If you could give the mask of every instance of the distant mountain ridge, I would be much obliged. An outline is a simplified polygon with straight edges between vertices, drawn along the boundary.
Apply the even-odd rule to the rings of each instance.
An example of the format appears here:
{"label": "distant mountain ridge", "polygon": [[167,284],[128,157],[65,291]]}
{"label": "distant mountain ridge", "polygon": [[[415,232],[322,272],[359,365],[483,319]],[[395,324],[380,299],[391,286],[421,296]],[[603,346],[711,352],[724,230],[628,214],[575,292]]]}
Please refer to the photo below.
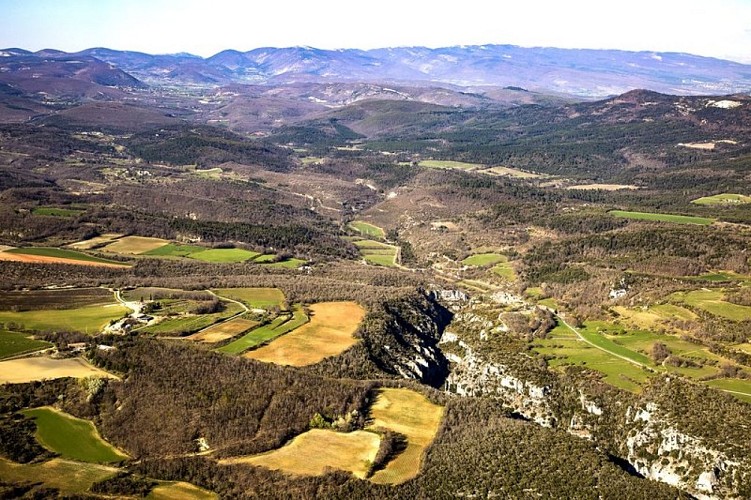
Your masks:
{"label": "distant mountain ridge", "polygon": [[644,88],[668,94],[728,94],[751,91],[751,65],[680,53],[634,52],[610,50],[541,48],[527,48],[510,45],[482,45],[438,48],[408,47],[362,50],[356,49],[326,50],[309,47],[259,48],[245,52],[226,50],[207,58],[186,54],[152,55],[139,52],[94,48],[71,54],[49,49],[33,53],[19,49],[0,49],[0,69],[14,59],[88,57],[99,59],[149,84],[225,85],[234,83],[271,84],[275,85],[299,82],[369,82],[415,84],[447,84],[465,87],[481,86],[516,87],[546,92],[556,92],[588,97],[599,97],[619,94],[635,88]]}

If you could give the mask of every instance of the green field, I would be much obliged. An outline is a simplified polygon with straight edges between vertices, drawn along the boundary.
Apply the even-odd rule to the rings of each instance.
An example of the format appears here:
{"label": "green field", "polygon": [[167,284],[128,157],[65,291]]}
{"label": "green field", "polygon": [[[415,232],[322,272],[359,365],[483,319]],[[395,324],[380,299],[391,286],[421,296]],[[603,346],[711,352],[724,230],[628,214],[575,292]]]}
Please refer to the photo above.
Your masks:
{"label": "green field", "polygon": [[639,220],[666,222],[681,224],[688,224],[709,225],[713,223],[714,219],[702,217],[668,214],[664,214],[644,212],[639,212],[616,210],[612,210],[607,212],[614,216]]}
{"label": "green field", "polygon": [[33,255],[61,258],[76,260],[87,262],[92,262],[125,266],[128,264],[121,262],[100,258],[76,251],[64,249],[45,247],[29,247],[27,248],[17,248],[6,251],[7,253]]}
{"label": "green field", "polygon": [[155,312],[158,314],[165,314],[169,313],[178,315],[173,317],[169,316],[155,324],[138,329],[139,332],[149,333],[160,335],[183,336],[197,332],[214,324],[220,321],[231,317],[243,311],[241,306],[233,302],[224,302],[225,307],[224,310],[216,313],[191,315],[185,315],[179,314],[189,307],[191,301],[174,301],[168,304],[165,310]]}
{"label": "green field", "polygon": [[492,272],[498,276],[508,281],[516,281],[516,274],[513,268],[507,260],[506,262],[502,262],[496,265],[492,268]]}
{"label": "green field", "polygon": [[595,345],[608,351],[631,360],[637,363],[649,366],[653,364],[651,359],[644,355],[627,348],[607,338],[604,334],[612,334],[618,332],[619,328],[609,323],[596,321],[586,323],[584,328],[577,329],[585,339]]}
{"label": "green field", "polygon": [[157,256],[185,257],[195,253],[205,251],[205,247],[172,243],[163,246],[143,253],[142,255]]}
{"label": "green field", "polygon": [[309,319],[300,306],[295,306],[292,311],[292,315],[283,315],[276,318],[270,323],[257,328],[238,339],[218,349],[218,352],[235,355],[267,342],[298,328],[308,322]]}
{"label": "green field", "polygon": [[0,323],[8,324],[12,323],[18,325],[18,329],[42,331],[77,331],[91,334],[98,333],[110,320],[122,318],[129,310],[119,304],[114,303],[107,305],[99,305],[60,310],[56,309],[38,310],[17,312],[9,311],[0,311]]}
{"label": "green field", "polygon": [[227,288],[223,289],[214,289],[213,292],[220,296],[240,301],[251,308],[266,309],[276,306],[281,307],[285,300],[283,292],[276,288]]}
{"label": "green field", "polygon": [[48,342],[34,339],[23,333],[0,330],[0,359],[43,349],[53,345]]}
{"label": "green field", "polygon": [[417,164],[422,167],[446,169],[473,170],[484,167],[484,165],[457,161],[443,160],[422,160]]}
{"label": "green field", "polygon": [[276,255],[272,254],[263,254],[253,259],[253,262],[258,263],[273,263],[277,257]]}
{"label": "green field", "polygon": [[109,463],[122,461],[128,458],[101,438],[92,422],[76,418],[65,413],[46,407],[22,411],[25,415],[34,419],[37,426],[36,436],[39,442],[48,449],[66,458],[83,462],[98,463]]}
{"label": "green field", "polygon": [[361,255],[365,261],[369,263],[388,267],[392,267],[396,266],[397,247],[376,241],[372,240],[358,240],[353,242],[353,244],[358,247]]}
{"label": "green field", "polygon": [[46,487],[59,489],[64,493],[72,493],[78,498],[95,483],[114,476],[119,470],[113,467],[89,463],[74,462],[58,458],[44,462],[39,463],[19,464],[0,458],[0,480],[13,483],[29,482],[34,483],[42,483]]}
{"label": "green field", "polygon": [[377,226],[368,223],[363,221],[353,221],[349,223],[349,227],[357,231],[363,235],[363,236],[370,237],[380,238],[381,239],[385,237],[385,233],[383,229]]}
{"label": "green field", "polygon": [[507,262],[508,260],[506,256],[498,253],[478,253],[470,256],[462,260],[462,264],[468,266],[485,266],[502,262]]}
{"label": "green field", "polygon": [[734,396],[746,402],[751,403],[751,380],[731,379],[713,379],[705,383],[711,387],[731,392],[730,393]]}
{"label": "green field", "polygon": [[703,310],[711,314],[735,321],[742,321],[751,319],[751,307],[731,303],[724,300],[724,292],[720,289],[702,289],[685,292],[676,292],[670,296],[671,300],[683,303]]}
{"label": "green field", "polygon": [[[307,261],[302,259],[294,258],[290,258],[285,260],[277,262],[267,263],[261,264],[270,268],[296,269],[307,263]],[[258,258],[253,261],[255,262],[259,262]]]}
{"label": "green field", "polygon": [[58,208],[54,207],[36,207],[31,211],[35,215],[49,216],[60,217],[75,217],[86,211],[83,209]]}
{"label": "green field", "polygon": [[235,248],[223,248],[219,249],[210,249],[190,254],[189,257],[195,259],[207,262],[216,263],[235,263],[244,262],[259,256],[259,252],[254,252],[247,250]]}
{"label": "green field", "polygon": [[707,205],[711,206],[716,205],[731,205],[751,203],[751,196],[732,193],[724,193],[715,195],[699,198],[692,201],[692,203],[700,205]]}

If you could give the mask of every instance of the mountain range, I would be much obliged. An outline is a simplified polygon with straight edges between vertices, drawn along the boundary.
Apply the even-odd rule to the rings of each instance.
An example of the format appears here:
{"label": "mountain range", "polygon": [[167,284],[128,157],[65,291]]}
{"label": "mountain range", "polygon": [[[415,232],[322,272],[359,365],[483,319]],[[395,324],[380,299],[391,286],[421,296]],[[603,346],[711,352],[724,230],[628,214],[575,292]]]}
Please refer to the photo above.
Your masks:
{"label": "mountain range", "polygon": [[107,87],[150,85],[184,85],[215,86],[237,84],[285,85],[293,83],[372,82],[418,86],[431,85],[455,86],[460,88],[517,87],[539,92],[568,94],[583,97],[600,97],[618,94],[638,87],[671,94],[727,94],[751,91],[751,65],[680,53],[636,52],[609,50],[542,48],[526,48],[509,45],[481,45],[438,48],[408,47],[361,50],[355,49],[325,50],[308,47],[260,48],[245,52],[226,50],[207,58],[186,54],[153,55],[137,52],[97,48],[70,53],[49,49],[33,52],[15,48],[0,50],[0,85],[21,86],[24,80],[44,78],[89,78],[94,83]]}

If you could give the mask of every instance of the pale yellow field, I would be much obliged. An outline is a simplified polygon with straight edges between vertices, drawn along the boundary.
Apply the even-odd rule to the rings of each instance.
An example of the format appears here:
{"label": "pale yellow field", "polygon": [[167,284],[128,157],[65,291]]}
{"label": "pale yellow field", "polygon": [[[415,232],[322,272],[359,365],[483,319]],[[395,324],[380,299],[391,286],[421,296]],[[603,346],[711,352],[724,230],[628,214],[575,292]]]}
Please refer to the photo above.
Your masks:
{"label": "pale yellow field", "polygon": [[90,364],[82,358],[71,358],[58,360],[40,356],[4,361],[0,362],[0,384],[7,383],[23,383],[48,379],[68,377],[83,378],[91,376],[106,378],[118,378],[113,375]]}
{"label": "pale yellow field", "polygon": [[417,476],[421,467],[425,451],[435,438],[443,416],[444,408],[430,402],[424,395],[408,389],[383,388],[380,392],[370,411],[373,428],[382,427],[390,429],[407,436],[408,448],[387,464],[385,468],[376,472],[371,479],[374,483],[385,484],[399,484]]}
{"label": "pale yellow field", "polygon": [[161,247],[169,243],[168,241],[160,238],[156,238],[136,236],[127,236],[117,240],[103,248],[104,251],[123,254],[141,254]]}
{"label": "pale yellow field", "polygon": [[258,322],[241,318],[236,319],[216,325],[210,327],[195,334],[186,337],[186,339],[206,343],[214,343],[231,338],[257,326]]}
{"label": "pale yellow field", "polygon": [[496,166],[491,168],[480,171],[490,175],[501,176],[505,176],[517,178],[527,179],[548,177],[547,175],[524,171],[508,167],[500,166]]}
{"label": "pale yellow field", "polygon": [[208,500],[217,499],[218,495],[214,493],[196,486],[190,483],[182,482],[173,482],[175,483],[162,484],[153,488],[146,498],[154,500]]}
{"label": "pale yellow field", "polygon": [[14,483],[23,482],[41,482],[48,487],[57,488],[64,492],[71,493],[82,493],[88,490],[93,483],[101,481],[114,475],[118,472],[117,468],[102,465],[69,461],[57,458],[42,463],[20,464],[0,458],[0,480]]}
{"label": "pale yellow field", "polygon": [[654,328],[670,319],[687,320],[694,320],[698,318],[696,314],[689,310],[682,307],[671,304],[664,304],[660,305],[656,305],[644,310],[631,309],[621,306],[615,306],[611,309],[627,322],[628,324],[637,328],[646,329]]}
{"label": "pale yellow field", "polygon": [[101,244],[108,243],[122,236],[122,234],[112,233],[107,233],[102,235],[86,240],[75,242],[68,245],[67,246],[74,249],[81,250],[85,250],[90,249],[96,246]]}
{"label": "pale yellow field", "polygon": [[353,336],[365,314],[365,308],[354,302],[329,302],[310,305],[310,322],[274,340],[270,344],[249,352],[243,356],[254,359],[283,365],[304,366],[314,364],[328,357],[340,354],[358,342]]}
{"label": "pale yellow field", "polygon": [[638,186],[631,185],[615,184],[598,184],[586,184],[580,185],[568,186],[567,189],[574,190],[603,190],[607,191],[626,190],[635,190],[639,189]]}
{"label": "pale yellow field", "polygon": [[365,478],[370,465],[375,458],[380,445],[380,436],[374,432],[360,431],[345,433],[322,429],[313,429],[298,436],[282,448],[260,455],[221,460],[219,463],[225,465],[245,463],[301,475],[322,475],[330,468],[347,471],[360,478]]}

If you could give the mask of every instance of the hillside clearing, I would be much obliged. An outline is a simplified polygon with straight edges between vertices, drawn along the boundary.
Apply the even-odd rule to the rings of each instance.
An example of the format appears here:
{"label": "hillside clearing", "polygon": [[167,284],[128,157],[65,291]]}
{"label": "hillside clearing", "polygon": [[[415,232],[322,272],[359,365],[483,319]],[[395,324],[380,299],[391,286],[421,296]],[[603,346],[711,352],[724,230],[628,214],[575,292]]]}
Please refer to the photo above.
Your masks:
{"label": "hillside clearing", "polygon": [[92,365],[81,358],[53,359],[46,357],[38,356],[33,357],[9,360],[0,362],[0,384],[9,383],[22,383],[67,377],[82,378],[89,377],[118,378],[113,375]]}
{"label": "hillside clearing", "polygon": [[87,491],[95,483],[104,480],[113,476],[118,472],[117,468],[108,466],[88,463],[75,462],[59,458],[40,463],[18,464],[0,457],[0,477],[4,482],[20,483],[24,482],[43,483],[46,487],[57,488],[66,493],[80,494]]}
{"label": "hillside clearing", "polygon": [[714,219],[703,217],[681,215],[644,212],[640,212],[616,210],[611,210],[608,213],[616,217],[628,218],[630,219],[681,224],[686,224],[709,225],[713,223]]}
{"label": "hillside clearing", "polygon": [[33,248],[16,248],[0,252],[0,260],[31,263],[54,263],[106,267],[126,268],[131,267],[127,264],[96,257],[72,250],[54,248],[38,247]]}
{"label": "hillside clearing", "polygon": [[277,306],[281,307],[285,300],[283,292],[277,288],[225,288],[211,290],[217,295],[231,299],[240,301],[250,308],[259,309],[266,309]]}
{"label": "hillside clearing", "polygon": [[206,343],[214,343],[229,339],[245,332],[257,326],[258,322],[239,317],[235,319],[217,324],[209,327],[195,334],[185,337],[190,340]]}
{"label": "hillside clearing", "polygon": [[106,233],[89,239],[68,244],[67,247],[80,250],[86,250],[90,249],[110,243],[124,235],[116,233]]}
{"label": "hillside clearing", "polygon": [[257,360],[284,365],[303,366],[317,363],[326,358],[340,354],[360,341],[353,336],[365,315],[365,308],[354,302],[325,302],[311,305],[310,309],[311,313],[310,322],[273,341],[269,344],[246,354],[245,356]]}
{"label": "hillside clearing", "polygon": [[168,241],[160,238],[145,237],[139,236],[126,236],[112,242],[103,248],[104,251],[122,254],[142,254],[159,248],[168,244]]}
{"label": "hillside clearing", "polygon": [[717,205],[734,205],[751,203],[751,196],[733,193],[722,193],[720,194],[703,197],[691,201],[691,203],[710,206]]}
{"label": "hillside clearing", "polygon": [[215,493],[185,482],[172,482],[165,484],[161,484],[153,488],[151,492],[147,495],[146,499],[153,500],[211,500],[219,498]]}
{"label": "hillside clearing", "polygon": [[206,262],[217,263],[237,263],[244,262],[259,256],[261,254],[247,250],[235,248],[219,248],[215,249],[209,249],[189,254],[190,258]]}
{"label": "hillside clearing", "polygon": [[349,225],[349,227],[357,231],[362,235],[366,237],[385,238],[385,233],[383,229],[379,227],[369,223],[362,221],[352,221]]}

